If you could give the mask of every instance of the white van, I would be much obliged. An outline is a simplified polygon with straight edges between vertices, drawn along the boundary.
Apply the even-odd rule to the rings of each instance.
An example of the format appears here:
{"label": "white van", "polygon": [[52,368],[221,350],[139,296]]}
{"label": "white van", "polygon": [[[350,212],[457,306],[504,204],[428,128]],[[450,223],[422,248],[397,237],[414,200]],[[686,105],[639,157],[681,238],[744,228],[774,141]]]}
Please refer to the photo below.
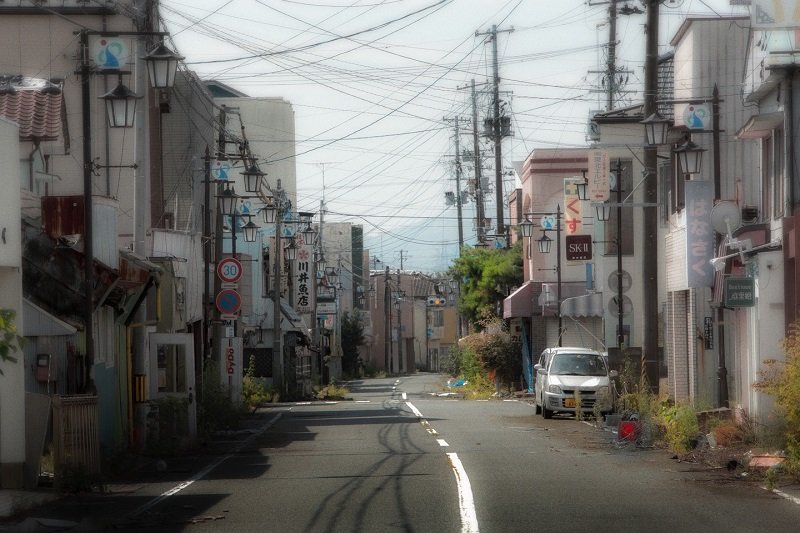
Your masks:
{"label": "white van", "polygon": [[[600,352],[590,349],[575,347],[556,347],[545,349],[540,356],[539,363],[534,366],[536,372],[535,393],[535,410],[546,419],[551,418],[552,414],[559,412],[575,413],[580,407],[581,412],[592,413],[597,405],[602,414],[610,413],[613,409],[611,378],[617,377],[617,372],[608,370],[606,360]],[[579,398],[580,406],[576,406]]]}

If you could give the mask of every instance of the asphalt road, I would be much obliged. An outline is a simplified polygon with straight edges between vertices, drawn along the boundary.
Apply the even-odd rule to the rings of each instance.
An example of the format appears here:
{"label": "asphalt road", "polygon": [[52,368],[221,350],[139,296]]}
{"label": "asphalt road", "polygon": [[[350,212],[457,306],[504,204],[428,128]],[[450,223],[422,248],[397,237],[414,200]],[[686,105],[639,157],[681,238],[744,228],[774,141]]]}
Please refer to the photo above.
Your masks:
{"label": "asphalt road", "polygon": [[168,459],[162,472],[111,487],[108,495],[69,497],[37,510],[31,516],[81,521],[81,531],[334,532],[435,531],[618,531],[677,532],[800,531],[800,506],[732,475],[673,460],[665,450],[620,449],[612,444],[613,435],[570,418],[541,419],[525,401],[465,401],[441,395],[443,378],[424,374],[395,379],[367,380],[350,383],[353,401],[288,405],[263,409],[252,428],[213,443],[202,455]]}

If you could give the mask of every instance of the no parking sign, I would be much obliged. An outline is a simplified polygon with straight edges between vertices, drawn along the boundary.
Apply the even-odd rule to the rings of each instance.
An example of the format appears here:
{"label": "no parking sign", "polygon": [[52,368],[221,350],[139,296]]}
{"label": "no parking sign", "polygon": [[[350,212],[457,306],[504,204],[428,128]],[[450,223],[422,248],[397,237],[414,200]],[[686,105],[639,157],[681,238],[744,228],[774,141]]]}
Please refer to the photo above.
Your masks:
{"label": "no parking sign", "polygon": [[215,303],[218,310],[225,315],[233,315],[237,313],[241,306],[241,298],[238,292],[233,289],[222,289],[217,295]]}

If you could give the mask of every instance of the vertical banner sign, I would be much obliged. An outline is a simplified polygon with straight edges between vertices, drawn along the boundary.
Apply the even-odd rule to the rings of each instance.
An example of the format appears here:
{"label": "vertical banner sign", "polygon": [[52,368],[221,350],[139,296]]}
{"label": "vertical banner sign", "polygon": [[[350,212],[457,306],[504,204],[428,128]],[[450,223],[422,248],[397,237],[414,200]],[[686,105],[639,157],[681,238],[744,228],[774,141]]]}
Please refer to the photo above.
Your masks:
{"label": "vertical banner sign", "polygon": [[710,218],[711,210],[713,206],[712,183],[706,180],[699,180],[685,182],[686,214],[686,237],[687,277],[688,287],[695,288],[713,286],[714,272],[710,261],[713,257],[714,249],[714,233]]}
{"label": "vertical banner sign", "polygon": [[228,388],[228,392],[232,400],[240,401],[242,392],[243,365],[243,342],[241,337],[236,337],[223,340],[223,363],[220,367],[220,373],[221,383]]}
{"label": "vertical banner sign", "polygon": [[[288,286],[287,265],[288,261],[287,260],[285,251],[281,249],[281,281],[280,294],[285,297],[287,293]],[[275,257],[275,253],[270,253],[270,277],[272,280],[272,284],[274,287],[275,279],[274,275]],[[274,236],[270,238],[270,250],[275,251],[276,241],[283,245],[283,239],[276,239]]]}
{"label": "vertical banner sign", "polygon": [[297,257],[295,263],[294,296],[295,308],[299,313],[311,313],[314,307],[313,285],[315,277],[312,249],[312,245],[305,245],[301,236],[294,241],[297,247]]}
{"label": "vertical banner sign", "polygon": [[564,183],[564,227],[567,235],[574,235],[580,232],[582,222],[581,201],[579,197],[576,184],[582,178],[565,178]]}
{"label": "vertical banner sign", "polygon": [[604,202],[608,200],[610,188],[609,179],[610,164],[608,151],[604,150],[592,149],[588,151],[587,196],[590,201],[597,202]]}

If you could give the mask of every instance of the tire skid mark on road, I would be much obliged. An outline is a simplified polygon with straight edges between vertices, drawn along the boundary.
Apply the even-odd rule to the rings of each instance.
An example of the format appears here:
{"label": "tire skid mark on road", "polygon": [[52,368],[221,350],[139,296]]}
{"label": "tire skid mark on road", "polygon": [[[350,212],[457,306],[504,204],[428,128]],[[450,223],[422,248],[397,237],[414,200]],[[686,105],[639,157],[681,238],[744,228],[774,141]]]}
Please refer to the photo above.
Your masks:
{"label": "tire skid mark on road", "polygon": [[134,518],[146,511],[167,498],[176,494],[205,477],[218,466],[239,452],[244,447],[261,435],[281,418],[283,412],[278,412],[271,418],[257,431],[241,442],[229,453],[219,458],[208,465],[189,479],[180,483],[144,504],[130,514],[128,518]]}
{"label": "tire skid mark on road", "polygon": [[[457,454],[451,452],[446,454],[452,470],[456,479],[461,520],[461,529],[462,533],[478,533],[479,529],[472,491],[470,482],[466,472]],[[407,401],[406,405],[419,420],[422,426],[432,435],[437,435],[436,431],[430,425],[421,412],[411,402]],[[449,444],[443,439],[436,438],[437,442],[441,447],[449,447]]]}

